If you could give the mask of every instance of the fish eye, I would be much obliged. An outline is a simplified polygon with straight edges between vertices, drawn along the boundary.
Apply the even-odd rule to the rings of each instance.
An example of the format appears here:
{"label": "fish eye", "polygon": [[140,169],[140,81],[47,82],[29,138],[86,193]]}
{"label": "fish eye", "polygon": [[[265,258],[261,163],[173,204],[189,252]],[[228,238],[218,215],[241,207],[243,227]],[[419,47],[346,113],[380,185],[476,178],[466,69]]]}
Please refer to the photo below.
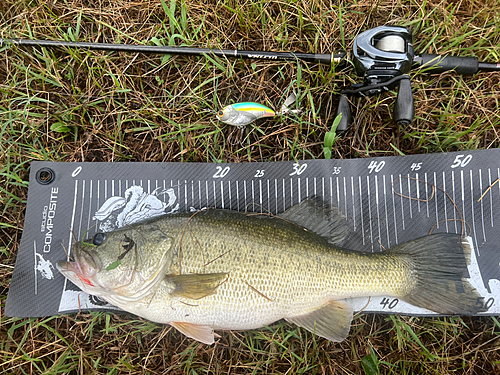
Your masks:
{"label": "fish eye", "polygon": [[224,112],[221,110],[219,111],[218,111],[217,115],[219,116],[223,116]]}
{"label": "fish eye", "polygon": [[93,237],[93,241],[92,241],[95,246],[99,246],[105,241],[106,237],[107,236],[103,233],[98,233]]}

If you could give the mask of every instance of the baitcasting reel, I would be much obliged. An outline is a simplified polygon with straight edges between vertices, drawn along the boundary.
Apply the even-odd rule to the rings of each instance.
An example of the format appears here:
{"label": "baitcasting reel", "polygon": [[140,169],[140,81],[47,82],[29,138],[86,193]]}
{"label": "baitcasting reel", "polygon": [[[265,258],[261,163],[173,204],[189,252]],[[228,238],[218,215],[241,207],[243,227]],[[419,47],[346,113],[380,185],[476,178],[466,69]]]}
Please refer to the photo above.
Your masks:
{"label": "baitcasting reel", "polygon": [[398,94],[394,108],[393,118],[398,125],[409,125],[414,119],[414,102],[411,88],[410,77],[406,74],[411,70],[414,60],[414,52],[411,32],[402,27],[381,26],[362,33],[355,39],[351,59],[355,67],[358,76],[363,77],[363,82],[352,85],[352,89],[342,91],[338,107],[337,114],[343,114],[337,130],[342,131],[347,130],[351,121],[351,114],[348,96],[354,96],[361,97],[379,94],[399,87]]}

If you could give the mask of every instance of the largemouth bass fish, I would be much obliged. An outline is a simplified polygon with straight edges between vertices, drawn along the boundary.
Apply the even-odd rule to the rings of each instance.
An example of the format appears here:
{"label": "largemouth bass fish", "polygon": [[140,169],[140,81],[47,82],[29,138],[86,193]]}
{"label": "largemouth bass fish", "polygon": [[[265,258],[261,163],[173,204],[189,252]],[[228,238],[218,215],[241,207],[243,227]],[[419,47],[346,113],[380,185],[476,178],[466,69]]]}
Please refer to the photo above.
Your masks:
{"label": "largemouth bass fish", "polygon": [[74,261],[56,263],[59,271],[85,292],[101,297],[124,310],[158,323],[168,323],[189,337],[207,344],[214,343],[214,330],[245,330],[258,328],[283,318],[331,341],[343,341],[349,333],[353,311],[346,298],[369,296],[391,296],[442,314],[470,315],[484,310],[476,305],[479,294],[463,277],[471,251],[458,234],[434,234],[401,244],[381,253],[366,253],[344,249],[340,245],[349,233],[349,225],[337,208],[327,205],[320,197],[312,197],[275,217],[215,209],[204,210],[196,213],[168,215],[108,233],[98,233],[90,240],[80,242],[74,245]]}

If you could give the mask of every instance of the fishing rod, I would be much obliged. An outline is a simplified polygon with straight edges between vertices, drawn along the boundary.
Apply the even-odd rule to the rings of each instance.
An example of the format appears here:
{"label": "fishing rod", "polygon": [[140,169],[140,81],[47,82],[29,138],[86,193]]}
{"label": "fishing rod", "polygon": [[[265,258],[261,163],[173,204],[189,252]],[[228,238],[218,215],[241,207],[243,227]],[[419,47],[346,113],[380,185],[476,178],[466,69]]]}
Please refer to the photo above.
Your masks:
{"label": "fishing rod", "polygon": [[352,63],[358,76],[363,78],[362,82],[352,85],[351,90],[342,90],[336,115],[342,115],[337,130],[344,131],[348,129],[352,119],[349,101],[350,96],[364,97],[376,95],[397,88],[398,93],[392,116],[398,125],[409,125],[414,119],[414,102],[409,73],[413,69],[421,69],[422,72],[432,74],[453,71],[459,74],[473,74],[479,71],[500,71],[500,63],[479,62],[476,57],[466,57],[430,54],[415,55],[413,47],[411,31],[403,27],[391,26],[380,26],[362,33],[354,39],[353,50],[351,54],[341,51],[328,54],[322,54],[291,52],[275,52],[164,46],[135,45],[104,43],[76,42],[22,39],[0,39],[0,46],[9,45],[55,48],[73,48],[119,52],[199,56],[208,55],[226,58],[237,58],[279,61],[294,61],[301,60],[307,62],[335,65],[340,69],[344,68],[348,61]]}
{"label": "fishing rod", "polygon": [[134,45],[106,43],[77,42],[42,40],[19,39],[0,39],[0,47],[9,44],[20,46],[24,46],[54,48],[71,48],[106,51],[117,52],[142,53],[151,54],[165,54],[195,56],[200,56],[207,55],[225,58],[263,59],[281,61],[293,61],[300,60],[313,63],[334,64],[342,64],[346,55],[346,51],[339,51],[338,53],[328,54],[301,53],[291,52],[246,51],[242,50],[218,49],[166,46]]}

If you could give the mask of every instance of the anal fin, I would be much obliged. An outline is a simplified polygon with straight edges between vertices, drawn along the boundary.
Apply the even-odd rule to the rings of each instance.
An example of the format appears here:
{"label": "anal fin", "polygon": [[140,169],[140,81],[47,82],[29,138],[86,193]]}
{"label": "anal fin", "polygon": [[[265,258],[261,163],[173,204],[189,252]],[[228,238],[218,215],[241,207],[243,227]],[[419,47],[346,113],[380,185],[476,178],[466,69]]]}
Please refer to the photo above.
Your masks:
{"label": "anal fin", "polygon": [[186,336],[206,344],[210,345],[214,343],[214,333],[212,327],[205,325],[199,325],[190,323],[180,322],[171,322],[170,324],[180,332]]}
{"label": "anal fin", "polygon": [[334,342],[339,342],[344,340],[349,333],[353,314],[352,308],[348,303],[340,301],[330,301],[325,305],[315,310],[308,314],[300,316],[285,318],[288,322],[293,323],[317,335]]}

